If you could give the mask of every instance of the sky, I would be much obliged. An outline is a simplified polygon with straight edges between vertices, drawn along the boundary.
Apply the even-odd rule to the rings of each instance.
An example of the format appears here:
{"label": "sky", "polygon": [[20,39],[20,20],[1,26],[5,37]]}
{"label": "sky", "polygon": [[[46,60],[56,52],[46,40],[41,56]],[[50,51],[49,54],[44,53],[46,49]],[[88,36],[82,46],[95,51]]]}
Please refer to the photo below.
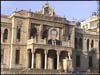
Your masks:
{"label": "sky", "polygon": [[[93,12],[97,12],[97,6],[98,8],[97,1],[48,1],[50,7],[51,6],[53,8],[57,15],[65,16],[67,18],[65,19],[72,20],[72,18],[75,18],[76,21],[79,21],[84,20],[89,17],[92,13]],[[1,14],[6,15],[10,15],[17,7],[17,10],[23,10],[21,9],[25,10],[29,10],[30,9],[34,12],[40,9],[47,1],[1,1]]]}

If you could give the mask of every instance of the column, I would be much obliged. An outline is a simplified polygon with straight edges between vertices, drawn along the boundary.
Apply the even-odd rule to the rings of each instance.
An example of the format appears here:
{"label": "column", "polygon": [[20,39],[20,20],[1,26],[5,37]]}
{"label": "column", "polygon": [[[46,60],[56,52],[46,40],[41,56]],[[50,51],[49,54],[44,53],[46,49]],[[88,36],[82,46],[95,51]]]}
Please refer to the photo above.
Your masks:
{"label": "column", "polygon": [[32,68],[34,68],[34,52],[32,52],[32,62],[31,65],[32,63]]}
{"label": "column", "polygon": [[47,55],[48,51],[47,50],[43,51],[45,52],[45,69],[47,69]]}
{"label": "column", "polygon": [[57,52],[57,71],[59,68],[59,54],[60,54],[58,50]]}
{"label": "column", "polygon": [[68,52],[69,61],[71,58],[71,53]]}

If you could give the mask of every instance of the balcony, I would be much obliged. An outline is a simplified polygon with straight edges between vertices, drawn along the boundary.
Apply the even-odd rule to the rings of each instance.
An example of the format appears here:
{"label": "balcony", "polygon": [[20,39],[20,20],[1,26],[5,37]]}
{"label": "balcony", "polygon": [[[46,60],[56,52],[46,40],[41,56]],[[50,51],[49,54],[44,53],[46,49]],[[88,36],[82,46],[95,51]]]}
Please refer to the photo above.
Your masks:
{"label": "balcony", "polygon": [[45,40],[41,39],[37,40],[36,38],[32,39],[29,39],[27,42],[27,44],[34,44],[32,43],[39,44],[46,44],[46,40],[44,39]]}

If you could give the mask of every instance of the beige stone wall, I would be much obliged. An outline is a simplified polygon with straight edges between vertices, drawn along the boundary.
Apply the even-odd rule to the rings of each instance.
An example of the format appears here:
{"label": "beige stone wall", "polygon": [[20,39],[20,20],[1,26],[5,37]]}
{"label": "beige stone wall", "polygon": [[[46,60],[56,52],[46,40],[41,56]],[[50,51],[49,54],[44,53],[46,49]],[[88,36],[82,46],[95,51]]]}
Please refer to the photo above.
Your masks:
{"label": "beige stone wall", "polygon": [[[58,36],[56,37],[57,39],[63,41],[61,42],[65,44],[61,45],[62,48],[67,50],[64,51],[68,51],[72,53],[73,52],[69,50],[72,50],[73,47],[74,49],[74,26],[69,27],[72,29],[71,38],[71,39],[72,40],[68,41],[64,39],[67,38],[64,34],[65,32],[64,27],[65,23],[60,23],[60,20],[59,22],[49,21],[40,19],[36,19],[33,17],[32,19],[32,16],[28,16],[33,14],[29,13],[24,15],[21,15],[17,13],[13,13],[9,18],[10,18],[9,21],[5,21],[8,22],[6,23],[11,22],[11,25],[10,25],[3,27],[1,28],[1,33],[3,33],[2,31],[3,31],[5,27],[9,28],[8,29],[8,38],[7,43],[8,43],[7,45],[2,42],[1,44],[2,44],[1,46],[3,47],[5,51],[4,58],[4,65],[6,65],[2,67],[7,68],[27,68],[28,66],[28,49],[31,49],[32,54],[35,50],[34,47],[35,45],[33,44],[41,44],[43,45],[43,49],[51,49],[55,47],[51,45],[50,48],[47,48],[46,46],[47,44],[46,39],[41,39],[41,32],[44,24],[45,25],[49,25],[47,26],[51,27],[51,29],[55,28],[58,32]],[[28,31],[31,24],[31,23],[35,23],[36,24],[36,28],[38,32],[38,37],[36,37],[33,39],[28,39],[29,35],[29,31]],[[21,27],[21,39],[19,42],[16,38],[16,29],[18,25],[19,27],[20,23],[21,22],[22,22]],[[15,64],[15,53],[16,49],[19,49],[20,51],[20,62],[19,64]],[[36,59],[36,63],[39,64],[40,64],[40,65],[36,65],[37,68],[40,68],[41,66],[41,64],[39,63],[41,63],[40,59],[41,61],[41,58],[39,54],[37,54],[36,57],[37,57]],[[47,59],[49,60],[48,63],[48,68],[53,68],[53,60],[51,59]],[[66,69],[67,67],[68,66],[64,63],[65,61],[68,62],[65,59],[63,63],[63,68]],[[51,35],[49,35],[48,39],[52,38],[51,37]],[[60,47],[56,46],[56,50],[58,50],[58,48]],[[69,47],[70,49],[66,49],[66,47]],[[2,23],[3,21],[5,19],[2,19]],[[37,42],[35,41],[38,40]],[[68,44],[69,42],[69,46]],[[2,34],[1,35],[2,37]]]}

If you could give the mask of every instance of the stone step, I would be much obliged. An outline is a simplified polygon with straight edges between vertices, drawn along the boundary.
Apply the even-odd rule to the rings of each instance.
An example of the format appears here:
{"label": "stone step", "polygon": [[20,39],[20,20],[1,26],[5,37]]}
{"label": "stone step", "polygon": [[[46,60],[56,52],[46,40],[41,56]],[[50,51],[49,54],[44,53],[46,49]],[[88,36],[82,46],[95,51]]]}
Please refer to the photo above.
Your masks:
{"label": "stone step", "polygon": [[47,70],[43,69],[2,69],[4,70],[0,73],[5,74],[59,74],[61,72],[58,70],[53,70],[45,69]]}

